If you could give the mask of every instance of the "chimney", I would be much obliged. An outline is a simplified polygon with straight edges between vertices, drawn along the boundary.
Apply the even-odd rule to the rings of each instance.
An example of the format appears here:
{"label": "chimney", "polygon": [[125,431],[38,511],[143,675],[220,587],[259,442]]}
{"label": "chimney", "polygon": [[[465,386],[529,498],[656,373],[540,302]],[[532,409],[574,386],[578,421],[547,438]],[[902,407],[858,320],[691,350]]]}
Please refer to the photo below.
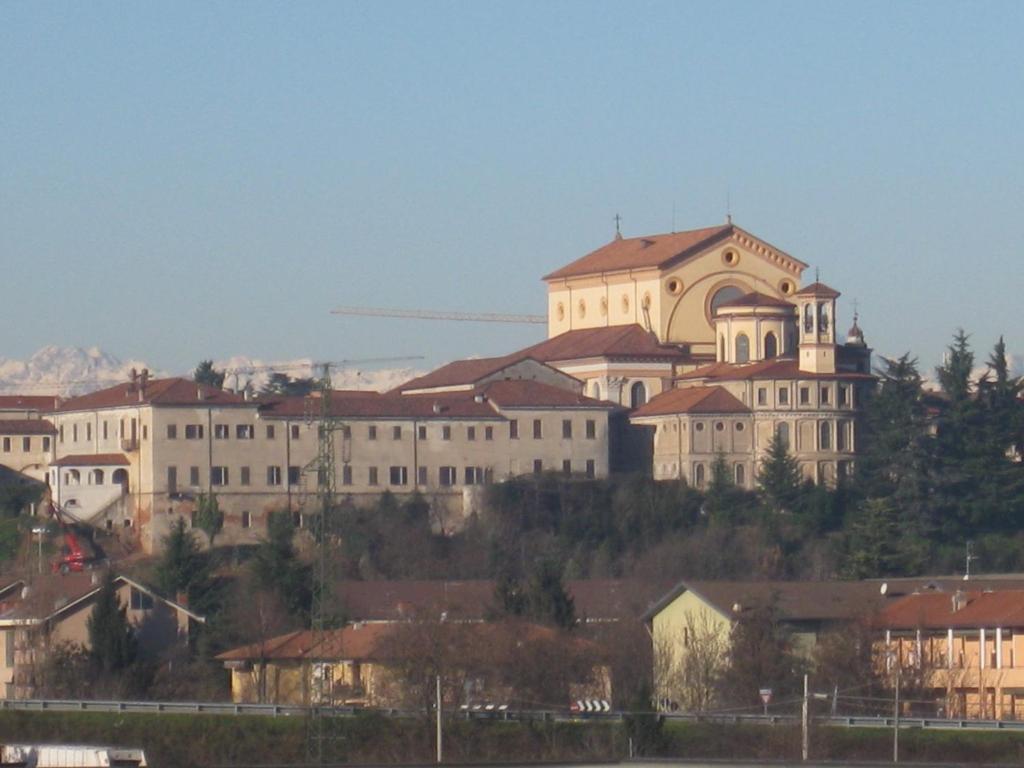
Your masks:
{"label": "chimney", "polygon": [[952,609],[954,613],[964,608],[968,603],[968,598],[966,593],[959,589],[952,595]]}
{"label": "chimney", "polygon": [[131,385],[129,391],[136,391],[138,384],[138,373],[136,368],[132,367],[130,370],[130,381]]}
{"label": "chimney", "polygon": [[147,368],[143,368],[141,372],[140,379],[140,386],[143,393],[147,387],[150,374]]}

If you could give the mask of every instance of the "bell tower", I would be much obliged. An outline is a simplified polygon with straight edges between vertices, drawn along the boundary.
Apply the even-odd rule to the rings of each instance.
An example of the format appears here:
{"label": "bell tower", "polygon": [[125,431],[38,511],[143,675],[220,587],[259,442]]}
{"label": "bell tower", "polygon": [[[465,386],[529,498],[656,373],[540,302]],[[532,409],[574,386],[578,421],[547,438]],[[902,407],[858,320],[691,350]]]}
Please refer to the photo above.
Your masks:
{"label": "bell tower", "polygon": [[811,285],[795,293],[792,298],[797,304],[799,315],[799,346],[798,355],[800,371],[821,374],[835,374],[836,368],[835,305],[840,293],[818,281]]}

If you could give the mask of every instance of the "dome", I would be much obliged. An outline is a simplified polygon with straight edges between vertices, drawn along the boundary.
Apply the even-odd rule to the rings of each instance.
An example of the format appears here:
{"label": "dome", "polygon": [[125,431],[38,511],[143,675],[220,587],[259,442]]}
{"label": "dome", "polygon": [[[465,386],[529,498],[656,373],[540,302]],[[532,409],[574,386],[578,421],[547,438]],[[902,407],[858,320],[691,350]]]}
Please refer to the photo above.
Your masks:
{"label": "dome", "polygon": [[859,328],[857,315],[855,313],[853,325],[848,332],[846,341],[847,345],[858,346],[862,347],[866,346],[863,331]]}

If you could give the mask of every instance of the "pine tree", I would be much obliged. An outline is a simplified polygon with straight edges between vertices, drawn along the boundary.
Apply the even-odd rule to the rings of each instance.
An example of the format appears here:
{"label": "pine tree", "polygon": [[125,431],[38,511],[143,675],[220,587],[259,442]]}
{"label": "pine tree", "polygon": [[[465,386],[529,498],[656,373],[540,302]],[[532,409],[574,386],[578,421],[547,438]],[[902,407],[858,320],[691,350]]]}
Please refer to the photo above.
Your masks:
{"label": "pine tree", "polygon": [[561,568],[557,562],[549,558],[543,558],[537,561],[528,581],[526,592],[526,604],[527,614],[535,620],[567,629],[571,629],[576,624],[574,602],[565,589],[562,581]]}
{"label": "pine tree", "polygon": [[127,619],[127,607],[121,605],[117,595],[117,587],[113,572],[108,570],[101,588],[97,595],[93,609],[87,621],[90,659],[98,672],[107,675],[121,672],[134,662],[137,648],[133,630]]}
{"label": "pine tree", "polygon": [[779,513],[792,512],[799,497],[802,479],[799,464],[789,451],[786,442],[777,431],[770,441],[766,457],[758,471],[757,480],[761,497],[764,503],[771,512]]}
{"label": "pine tree", "polygon": [[902,534],[900,528],[898,511],[888,499],[868,499],[857,508],[855,518],[847,534],[847,550],[844,570],[847,577],[856,579],[875,578],[915,571],[912,564],[904,562],[901,551]]}
{"label": "pine tree", "polygon": [[197,383],[203,384],[217,388],[222,390],[225,379],[225,372],[215,369],[212,360],[203,360],[198,364],[193,373],[193,380]]}
{"label": "pine tree", "polygon": [[171,599],[175,599],[180,594],[186,594],[192,606],[201,606],[210,588],[210,582],[207,564],[191,531],[187,528],[184,519],[178,518],[171,526],[169,533],[164,539],[164,550],[155,572],[156,582],[163,594]]}

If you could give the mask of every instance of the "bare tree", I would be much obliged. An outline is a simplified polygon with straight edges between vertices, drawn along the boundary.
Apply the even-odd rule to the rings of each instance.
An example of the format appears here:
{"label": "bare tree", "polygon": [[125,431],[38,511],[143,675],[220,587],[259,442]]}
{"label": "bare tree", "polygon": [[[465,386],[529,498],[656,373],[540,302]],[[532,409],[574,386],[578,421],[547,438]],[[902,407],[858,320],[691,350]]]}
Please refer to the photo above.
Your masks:
{"label": "bare tree", "polygon": [[729,645],[728,631],[721,621],[705,608],[696,613],[689,613],[682,629],[673,636],[660,638],[654,647],[655,666],[655,692],[663,706],[679,707],[689,711],[705,711],[714,704],[721,678],[726,668]]}

